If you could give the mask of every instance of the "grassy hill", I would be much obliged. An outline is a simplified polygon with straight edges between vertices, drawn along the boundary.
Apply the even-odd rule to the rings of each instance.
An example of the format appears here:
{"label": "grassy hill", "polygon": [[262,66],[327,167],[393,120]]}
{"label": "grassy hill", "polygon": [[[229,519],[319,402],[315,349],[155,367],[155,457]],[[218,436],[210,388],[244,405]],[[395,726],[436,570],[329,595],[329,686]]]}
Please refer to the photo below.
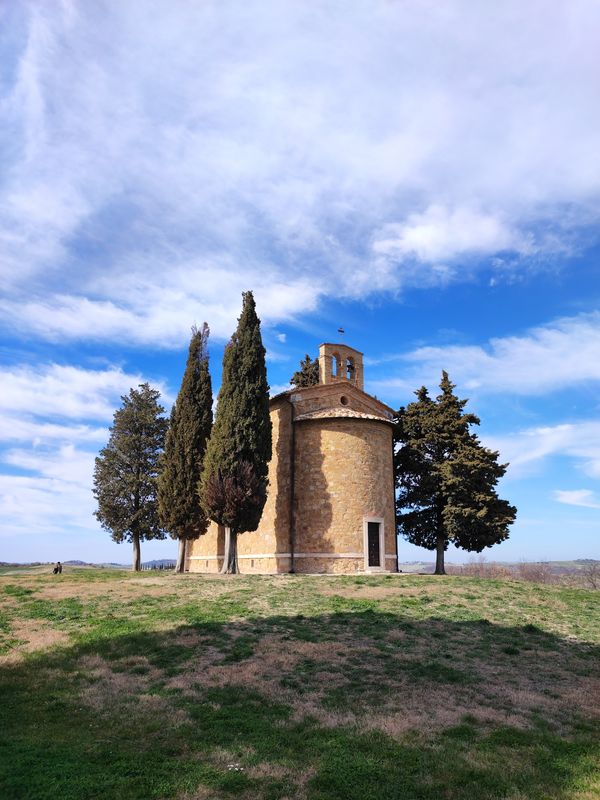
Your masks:
{"label": "grassy hill", "polygon": [[591,800],[600,796],[600,594],[582,589],[508,581],[410,575],[338,577],[261,576],[211,577],[71,568],[60,576],[23,572],[0,576],[0,796],[13,800],[113,798],[120,800],[235,798],[338,800],[477,800],[481,798]]}

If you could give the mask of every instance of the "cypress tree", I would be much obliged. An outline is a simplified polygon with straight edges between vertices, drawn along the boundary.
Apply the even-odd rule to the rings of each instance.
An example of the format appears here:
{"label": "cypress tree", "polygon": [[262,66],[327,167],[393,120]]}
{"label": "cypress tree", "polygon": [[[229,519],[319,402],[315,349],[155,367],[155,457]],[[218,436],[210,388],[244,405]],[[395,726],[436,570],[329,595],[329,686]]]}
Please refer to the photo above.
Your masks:
{"label": "cypress tree", "polygon": [[137,389],[131,389],[128,396],[122,396],[123,406],[115,412],[108,442],[95,461],[93,493],[99,505],[95,515],[105,529],[111,532],[112,539],[116,542],[130,541],[133,545],[133,569],[138,572],[141,568],[141,555],[140,544],[142,540],[166,538],[159,521],[157,502],[157,481],[160,459],[164,443],[168,422],[163,416],[164,408],[157,402],[161,394],[145,383]]}
{"label": "cypress tree", "polygon": [[158,505],[161,523],[173,538],[179,541],[176,572],[184,572],[186,542],[197,538],[206,531],[209,523],[201,505],[197,490],[202,471],[203,460],[212,425],[212,392],[207,345],[210,328],[205,322],[200,330],[193,328],[185,370],[178,396],[171,412],[169,429],[167,433],[161,471],[158,482]]}
{"label": "cypress tree", "polygon": [[271,456],[272,441],[264,347],[252,292],[244,292],[243,307],[236,331],[225,349],[223,360],[222,384],[219,393],[215,421],[207,447],[200,487],[201,501],[207,516],[225,528],[225,554],[222,573],[234,573],[238,571],[237,556],[237,536],[241,532],[257,530],[266,498],[268,466]]}
{"label": "cypress tree", "polygon": [[413,544],[436,551],[436,574],[445,574],[444,555],[450,541],[464,550],[479,552],[508,538],[508,528],[516,516],[516,509],[497,495],[495,488],[500,478],[505,474],[508,464],[498,464],[499,453],[484,447],[469,427],[481,423],[476,415],[463,412],[467,401],[458,399],[453,392],[454,386],[444,371],[440,385],[441,393],[433,401],[424,386],[416,392],[417,400],[398,412],[395,429],[396,450],[395,457],[398,532]]}
{"label": "cypress tree", "polygon": [[316,385],[319,383],[319,363],[318,359],[311,359],[310,355],[306,354],[304,359],[300,363],[300,369],[293,374],[289,383],[298,388]]}

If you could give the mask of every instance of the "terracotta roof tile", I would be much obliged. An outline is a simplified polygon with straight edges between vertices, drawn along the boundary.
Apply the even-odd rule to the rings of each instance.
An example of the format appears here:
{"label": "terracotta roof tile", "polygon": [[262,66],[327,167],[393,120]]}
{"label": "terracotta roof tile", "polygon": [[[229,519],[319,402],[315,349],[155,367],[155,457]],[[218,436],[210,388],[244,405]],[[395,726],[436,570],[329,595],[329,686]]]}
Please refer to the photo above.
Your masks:
{"label": "terracotta roof tile", "polygon": [[316,419],[339,418],[352,418],[382,421],[392,423],[393,420],[383,415],[366,413],[343,407],[336,407],[332,408],[322,409],[302,414],[296,417],[294,421],[300,421]]}

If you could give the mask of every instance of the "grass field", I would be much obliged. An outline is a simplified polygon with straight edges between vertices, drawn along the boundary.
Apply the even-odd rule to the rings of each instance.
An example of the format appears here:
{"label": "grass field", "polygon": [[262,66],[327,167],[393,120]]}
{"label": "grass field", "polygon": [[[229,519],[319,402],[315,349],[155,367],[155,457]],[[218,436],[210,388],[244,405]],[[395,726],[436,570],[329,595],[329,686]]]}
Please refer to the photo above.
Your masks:
{"label": "grass field", "polygon": [[480,798],[593,800],[600,796],[600,592],[518,582],[405,575],[346,577],[251,576],[219,577],[74,569],[57,576],[38,571],[9,571],[0,576],[0,796],[5,800],[40,800],[257,798],[475,800]]}

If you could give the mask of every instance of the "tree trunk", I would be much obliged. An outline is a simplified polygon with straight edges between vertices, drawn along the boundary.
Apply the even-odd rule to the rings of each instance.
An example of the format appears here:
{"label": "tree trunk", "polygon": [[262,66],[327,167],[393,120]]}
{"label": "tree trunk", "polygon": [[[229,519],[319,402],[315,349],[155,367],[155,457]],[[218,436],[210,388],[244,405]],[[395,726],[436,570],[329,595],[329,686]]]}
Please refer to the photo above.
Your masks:
{"label": "tree trunk", "polygon": [[140,539],[138,534],[134,534],[132,539],[133,547],[133,563],[132,567],[133,571],[141,571],[141,556]]}
{"label": "tree trunk", "polygon": [[175,569],[176,573],[184,573],[185,569],[185,564],[186,546],[187,540],[184,538],[179,538],[178,555]]}
{"label": "tree trunk", "polygon": [[445,542],[444,538],[441,537],[437,539],[436,550],[436,560],[435,575],[445,575],[445,568],[444,559],[445,553],[444,546]]}
{"label": "tree trunk", "polygon": [[224,559],[221,571],[221,574],[236,574],[239,572],[237,555],[237,531],[232,531],[230,527],[225,526],[224,553]]}

